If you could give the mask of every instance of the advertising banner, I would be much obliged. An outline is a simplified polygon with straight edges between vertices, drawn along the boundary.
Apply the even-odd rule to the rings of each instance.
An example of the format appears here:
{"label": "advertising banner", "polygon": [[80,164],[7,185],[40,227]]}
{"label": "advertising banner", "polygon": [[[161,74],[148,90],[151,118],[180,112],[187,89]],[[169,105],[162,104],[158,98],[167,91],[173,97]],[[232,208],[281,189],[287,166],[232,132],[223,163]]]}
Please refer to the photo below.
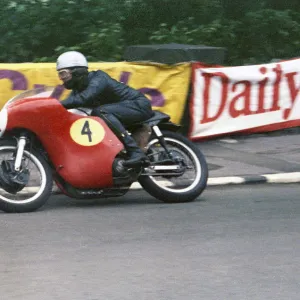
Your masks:
{"label": "advertising banner", "polygon": [[198,63],[193,64],[192,85],[192,94],[190,104],[190,111],[191,119],[189,137],[193,140],[236,132],[260,132],[276,130],[300,125],[300,59],[286,61],[259,65],[232,67],[222,67],[204,68]]}
{"label": "advertising banner", "polygon": [[[89,69],[90,71],[99,69],[109,74],[111,77],[143,92],[147,98],[151,101],[153,109],[161,111],[170,115],[172,121],[178,124],[180,123],[185,106],[190,81],[191,69],[191,64],[187,63],[169,66],[161,64],[130,63],[126,62],[114,62],[112,63],[89,63]],[[12,97],[25,90],[46,86],[56,86],[58,98],[62,100],[71,92],[63,88],[62,84],[57,75],[55,67],[55,63],[20,63],[18,64],[0,64],[0,108]]]}

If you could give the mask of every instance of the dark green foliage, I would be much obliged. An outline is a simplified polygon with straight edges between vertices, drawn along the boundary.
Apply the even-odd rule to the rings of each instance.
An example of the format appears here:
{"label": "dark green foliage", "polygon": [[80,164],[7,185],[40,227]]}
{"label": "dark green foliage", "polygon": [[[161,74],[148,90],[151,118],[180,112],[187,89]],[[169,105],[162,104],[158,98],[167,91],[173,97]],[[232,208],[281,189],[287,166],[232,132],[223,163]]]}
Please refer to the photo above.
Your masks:
{"label": "dark green foliage", "polygon": [[255,0],[251,1],[237,0],[82,0],[2,0],[0,10],[1,23],[0,30],[0,62],[54,62],[59,54],[66,50],[75,49],[83,52],[90,61],[121,61],[126,46],[136,44],[175,43],[203,44],[228,48],[228,59],[227,64],[235,65],[267,62],[274,58],[288,58],[299,56],[300,40],[300,0],[294,0],[285,1],[279,0]]}

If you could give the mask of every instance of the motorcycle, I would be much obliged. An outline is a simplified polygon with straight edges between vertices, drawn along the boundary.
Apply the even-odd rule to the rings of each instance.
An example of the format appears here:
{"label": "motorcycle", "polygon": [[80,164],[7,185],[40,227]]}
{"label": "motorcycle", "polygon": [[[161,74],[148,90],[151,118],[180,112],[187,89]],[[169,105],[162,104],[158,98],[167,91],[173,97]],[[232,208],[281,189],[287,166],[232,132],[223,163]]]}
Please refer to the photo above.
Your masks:
{"label": "motorcycle", "polygon": [[149,159],[147,164],[134,167],[124,167],[123,162],[127,159],[125,147],[102,118],[90,116],[89,111],[83,108],[68,110],[63,107],[55,95],[55,87],[47,87],[28,90],[7,101],[0,112],[0,209],[6,212],[32,212],[43,206],[51,195],[54,182],[61,192],[70,198],[85,199],[122,196],[129,191],[133,184],[139,183],[145,191],[154,197],[166,203],[190,202],[196,199],[206,188],[208,177],[208,170],[206,161],[204,156],[198,147],[178,132],[180,126],[171,122],[169,115],[156,110],[153,117],[142,123],[133,124],[126,129],[135,139]]}

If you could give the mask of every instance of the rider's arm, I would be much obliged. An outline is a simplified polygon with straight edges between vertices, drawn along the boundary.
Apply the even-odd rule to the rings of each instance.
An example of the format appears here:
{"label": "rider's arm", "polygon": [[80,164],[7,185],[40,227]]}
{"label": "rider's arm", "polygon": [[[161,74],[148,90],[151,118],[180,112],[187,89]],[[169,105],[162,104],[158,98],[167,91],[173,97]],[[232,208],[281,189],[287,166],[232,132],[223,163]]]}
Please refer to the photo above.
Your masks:
{"label": "rider's arm", "polygon": [[95,76],[95,77],[91,79],[87,88],[81,92],[74,93],[72,92],[66,99],[61,101],[61,103],[66,109],[81,107],[89,107],[95,105],[99,100],[99,96],[104,89],[105,89],[106,83],[106,78],[103,76]]}

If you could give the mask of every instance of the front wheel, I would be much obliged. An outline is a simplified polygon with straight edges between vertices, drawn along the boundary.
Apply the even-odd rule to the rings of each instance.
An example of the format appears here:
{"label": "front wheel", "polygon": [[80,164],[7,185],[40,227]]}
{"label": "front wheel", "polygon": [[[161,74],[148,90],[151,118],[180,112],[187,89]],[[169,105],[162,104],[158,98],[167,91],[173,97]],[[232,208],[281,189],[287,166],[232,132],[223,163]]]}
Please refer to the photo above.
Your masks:
{"label": "front wheel", "polygon": [[150,167],[146,168],[139,178],[139,182],[144,189],[150,194],[161,201],[168,203],[190,202],[195,200],[203,192],[206,187],[208,178],[208,169],[205,157],[197,146],[182,135],[168,131],[162,131],[167,148],[176,159],[176,163],[170,161],[169,157],[157,138],[153,136],[149,141],[147,155],[151,162]]}
{"label": "front wheel", "polygon": [[[31,212],[43,206],[50,196],[52,191],[52,186],[53,182],[51,169],[43,157],[37,152],[33,150],[29,151],[25,149],[22,160],[21,169],[19,173],[15,173],[12,169],[14,163],[16,151],[16,142],[12,140],[1,140],[0,145],[0,210],[11,213],[15,212],[16,213]],[[24,183],[17,183],[11,179],[17,176],[19,176],[21,182],[26,177]]]}

